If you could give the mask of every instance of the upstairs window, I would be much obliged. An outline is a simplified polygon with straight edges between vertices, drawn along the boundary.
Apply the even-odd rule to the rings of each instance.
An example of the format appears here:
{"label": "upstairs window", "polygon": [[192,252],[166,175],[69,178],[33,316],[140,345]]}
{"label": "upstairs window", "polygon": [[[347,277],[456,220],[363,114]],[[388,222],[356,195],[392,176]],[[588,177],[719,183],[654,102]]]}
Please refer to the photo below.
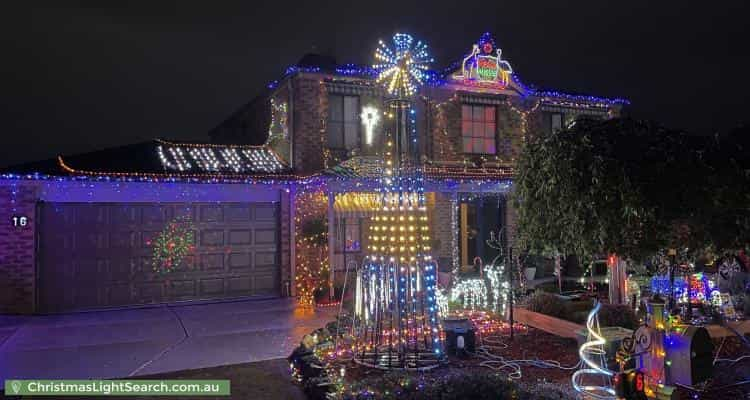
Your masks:
{"label": "upstairs window", "polygon": [[562,130],[563,126],[564,116],[562,113],[553,113],[549,116],[551,117],[550,122],[550,131],[553,133]]}
{"label": "upstairs window", "polygon": [[492,106],[466,105],[462,105],[462,140],[464,153],[483,154],[496,154],[496,107]]}
{"label": "upstairs window", "polygon": [[350,150],[359,146],[359,96],[329,95],[329,110],[327,127],[328,147],[334,149]]}

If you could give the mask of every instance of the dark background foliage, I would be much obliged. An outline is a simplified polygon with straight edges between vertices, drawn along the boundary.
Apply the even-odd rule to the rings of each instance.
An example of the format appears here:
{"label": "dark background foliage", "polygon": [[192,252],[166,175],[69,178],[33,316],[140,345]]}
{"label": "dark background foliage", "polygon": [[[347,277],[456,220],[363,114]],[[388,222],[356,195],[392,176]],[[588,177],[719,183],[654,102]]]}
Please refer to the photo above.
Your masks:
{"label": "dark background foliage", "polygon": [[535,135],[526,144],[518,166],[515,201],[519,209],[519,235],[522,245],[536,252],[558,251],[588,258],[603,254],[614,253],[635,259],[643,259],[664,248],[678,247],[700,252],[709,248],[719,251],[743,248],[750,238],[750,206],[748,170],[748,128],[741,128],[723,137],[693,136],[678,130],[671,130],[652,122],[623,118],[605,121],[581,119],[567,129],[551,135]]}

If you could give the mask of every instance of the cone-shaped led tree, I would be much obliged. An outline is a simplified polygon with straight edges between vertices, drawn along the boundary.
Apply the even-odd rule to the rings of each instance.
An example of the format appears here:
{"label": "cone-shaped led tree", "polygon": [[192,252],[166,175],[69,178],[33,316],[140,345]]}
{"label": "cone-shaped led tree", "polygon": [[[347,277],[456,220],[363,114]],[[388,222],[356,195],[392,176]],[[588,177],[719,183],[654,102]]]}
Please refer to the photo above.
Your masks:
{"label": "cone-shaped led tree", "polygon": [[429,58],[426,45],[405,34],[395,34],[392,48],[381,41],[375,55],[377,63],[374,67],[378,72],[378,82],[384,85],[389,95],[387,102],[389,127],[387,146],[384,151],[385,168],[380,185],[380,208],[371,219],[366,260],[357,275],[355,312],[359,321],[355,349],[355,361],[368,366],[387,369],[426,369],[436,366],[443,356],[440,322],[436,298],[437,268],[430,254],[430,238],[422,172],[420,167],[416,142],[416,112],[410,100],[424,80]]}

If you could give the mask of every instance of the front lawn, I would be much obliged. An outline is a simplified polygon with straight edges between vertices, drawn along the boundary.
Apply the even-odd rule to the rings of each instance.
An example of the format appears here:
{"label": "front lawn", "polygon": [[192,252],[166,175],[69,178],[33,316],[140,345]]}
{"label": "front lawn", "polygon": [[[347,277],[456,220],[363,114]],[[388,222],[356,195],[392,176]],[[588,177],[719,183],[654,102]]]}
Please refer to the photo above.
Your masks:
{"label": "front lawn", "polygon": [[231,383],[231,396],[213,397],[193,397],[197,400],[215,399],[226,400],[232,399],[297,400],[304,400],[305,396],[301,389],[291,382],[289,364],[284,358],[272,360],[200,369],[186,370],[155,375],[137,377],[137,379],[183,379],[187,380],[208,379],[228,379]]}

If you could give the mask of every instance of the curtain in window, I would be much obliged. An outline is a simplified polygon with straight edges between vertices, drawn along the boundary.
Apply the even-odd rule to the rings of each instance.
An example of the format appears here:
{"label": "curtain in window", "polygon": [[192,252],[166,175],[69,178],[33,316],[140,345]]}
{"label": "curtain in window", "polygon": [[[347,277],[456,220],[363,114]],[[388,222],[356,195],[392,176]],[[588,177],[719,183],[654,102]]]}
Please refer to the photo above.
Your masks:
{"label": "curtain in window", "polygon": [[329,116],[327,125],[328,143],[328,147],[335,149],[345,149],[349,150],[359,146],[359,100],[358,96],[329,95]]}
{"label": "curtain in window", "polygon": [[462,141],[464,153],[487,154],[496,154],[496,107],[492,106],[462,105]]}

